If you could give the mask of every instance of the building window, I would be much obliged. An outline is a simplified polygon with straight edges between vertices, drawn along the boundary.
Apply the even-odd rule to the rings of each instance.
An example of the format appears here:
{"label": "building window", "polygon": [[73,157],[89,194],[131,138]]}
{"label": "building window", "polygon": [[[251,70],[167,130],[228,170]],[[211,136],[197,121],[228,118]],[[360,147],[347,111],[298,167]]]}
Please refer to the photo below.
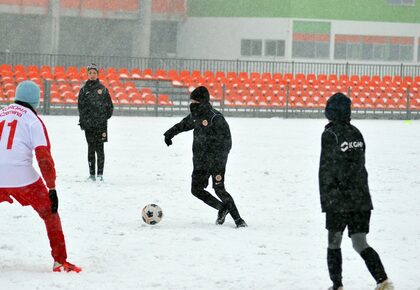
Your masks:
{"label": "building window", "polygon": [[330,36],[331,24],[328,22],[297,21],[296,21],[294,21],[293,26],[293,33],[292,56],[295,58],[313,58],[322,59],[329,58],[330,54]]}
{"label": "building window", "polygon": [[361,60],[376,60],[399,61],[413,61],[414,43],[414,38],[406,37],[371,36],[349,35],[335,35],[335,42],[334,59]]}
{"label": "building window", "polygon": [[244,56],[262,56],[262,40],[254,39],[242,39],[241,42],[241,55]]}
{"label": "building window", "polygon": [[388,4],[393,5],[400,5],[411,6],[415,6],[415,0],[388,0]]}
{"label": "building window", "polygon": [[274,57],[284,57],[285,55],[285,41],[283,40],[265,40],[265,56]]}

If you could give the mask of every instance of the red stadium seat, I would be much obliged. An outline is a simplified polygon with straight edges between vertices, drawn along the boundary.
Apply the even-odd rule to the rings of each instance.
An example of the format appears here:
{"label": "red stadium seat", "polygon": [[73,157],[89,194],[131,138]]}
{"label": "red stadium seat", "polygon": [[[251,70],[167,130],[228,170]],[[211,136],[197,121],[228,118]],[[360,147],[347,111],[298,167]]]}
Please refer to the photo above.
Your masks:
{"label": "red stadium seat", "polygon": [[392,82],[392,76],[386,75],[387,76],[383,76],[382,80],[388,87]]}
{"label": "red stadium seat", "polygon": [[302,84],[306,82],[306,79],[304,74],[300,73],[298,73],[297,75],[296,73],[295,80],[296,80],[298,84]]}
{"label": "red stadium seat", "polygon": [[173,106],[173,102],[170,99],[168,95],[164,94],[160,94],[158,97],[158,105],[161,106]]}
{"label": "red stadium seat", "polygon": [[120,79],[126,79],[131,78],[131,74],[129,70],[126,68],[119,68],[117,72],[117,76],[118,75]]}
{"label": "red stadium seat", "polygon": [[161,69],[157,69],[155,73],[154,78],[160,80],[167,80],[168,78],[166,70]]}
{"label": "red stadium seat", "polygon": [[327,76],[324,74],[320,74],[317,76],[317,80],[319,84],[324,84],[327,80]]}
{"label": "red stadium seat", "polygon": [[0,72],[6,71],[7,72],[12,72],[12,66],[9,64],[1,64],[0,67]]}
{"label": "red stadium seat", "polygon": [[143,79],[154,79],[153,70],[150,68],[145,68],[143,71]]}
{"label": "red stadium seat", "polygon": [[144,104],[147,105],[156,105],[156,96],[152,94],[148,94],[144,96]]}
{"label": "red stadium seat", "polygon": [[286,73],[283,75],[283,79],[288,83],[290,83],[294,78],[292,73]]}
{"label": "red stadium seat", "polygon": [[115,96],[119,104],[126,105],[130,103],[130,100],[127,93],[122,91],[120,91],[116,93]]}
{"label": "red stadium seat", "polygon": [[360,83],[363,85],[367,85],[371,80],[370,76],[366,75],[362,75],[360,78]]}
{"label": "red stadium seat", "polygon": [[141,94],[138,92],[134,92],[129,94],[130,103],[136,105],[140,105],[144,104],[143,98]]}
{"label": "red stadium seat", "polygon": [[351,76],[349,81],[352,86],[355,86],[359,85],[360,79],[358,75],[353,75]]}
{"label": "red stadium seat", "polygon": [[316,74],[308,74],[306,78],[308,83],[312,85],[317,79],[315,75]]}
{"label": "red stadium seat", "polygon": [[330,81],[330,83],[335,85],[338,81],[337,75],[333,74],[330,74],[328,77],[328,81]]}
{"label": "red stadium seat", "polygon": [[138,80],[142,78],[142,72],[141,70],[137,68],[133,68],[131,71],[131,78]]}

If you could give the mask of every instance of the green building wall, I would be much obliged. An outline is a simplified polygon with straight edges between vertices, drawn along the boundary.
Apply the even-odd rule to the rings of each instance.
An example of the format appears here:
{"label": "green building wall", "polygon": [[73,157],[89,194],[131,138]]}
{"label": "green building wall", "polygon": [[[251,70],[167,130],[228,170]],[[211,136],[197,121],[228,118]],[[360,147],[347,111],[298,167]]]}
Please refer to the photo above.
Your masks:
{"label": "green building wall", "polygon": [[338,20],[368,21],[410,23],[420,23],[420,0],[415,0],[415,6],[397,6],[388,4],[388,0],[188,0],[188,16],[193,17],[260,17],[264,18],[277,17],[292,18]]}

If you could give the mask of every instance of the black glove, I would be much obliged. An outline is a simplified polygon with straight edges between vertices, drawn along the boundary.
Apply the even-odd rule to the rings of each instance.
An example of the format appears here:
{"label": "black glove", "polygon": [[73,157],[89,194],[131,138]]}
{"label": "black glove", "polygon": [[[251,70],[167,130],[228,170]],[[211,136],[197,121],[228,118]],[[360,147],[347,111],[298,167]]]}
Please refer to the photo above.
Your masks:
{"label": "black glove", "polygon": [[165,136],[165,139],[164,140],[167,146],[169,146],[173,144],[172,140],[173,139],[168,136]]}
{"label": "black glove", "polygon": [[58,207],[58,202],[57,191],[54,189],[50,189],[49,192],[49,198],[51,202],[51,207],[52,213],[57,213]]}

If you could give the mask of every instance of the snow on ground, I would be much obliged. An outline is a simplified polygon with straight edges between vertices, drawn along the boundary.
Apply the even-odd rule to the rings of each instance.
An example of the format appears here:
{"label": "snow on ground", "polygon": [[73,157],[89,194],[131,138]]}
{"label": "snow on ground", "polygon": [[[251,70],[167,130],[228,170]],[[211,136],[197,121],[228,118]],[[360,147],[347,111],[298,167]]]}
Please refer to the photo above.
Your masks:
{"label": "snow on ground", "polygon": [[[233,136],[233,146],[227,168],[226,184],[249,228],[236,229],[230,216],[222,227],[214,225],[216,212],[190,195],[191,154],[192,132],[176,136],[172,147],[167,148],[163,141],[163,132],[182,118],[113,117],[110,122],[109,141],[106,145],[105,183],[92,183],[84,181],[88,175],[87,150],[83,132],[77,127],[77,116],[45,116],[44,120],[49,130],[58,174],[57,187],[60,200],[60,212],[67,242],[69,261],[84,267],[83,273],[51,273],[52,261],[49,252],[49,246],[43,223],[31,208],[5,203],[0,204],[0,289],[195,289],[269,289],[292,290],[325,289],[330,285],[326,264],[327,232],[324,228],[324,216],[320,211],[317,177],[320,149],[320,137],[326,120],[266,119],[228,118]],[[379,252],[389,275],[399,290],[419,290],[420,248],[420,122],[372,120],[357,120],[353,122],[364,134],[367,145],[367,166],[374,205],[369,242]],[[374,289],[375,284],[360,258],[352,248],[349,239],[342,241],[345,290]],[[163,221],[156,226],[147,226],[141,221],[140,210],[146,203],[160,204],[164,212]]]}

